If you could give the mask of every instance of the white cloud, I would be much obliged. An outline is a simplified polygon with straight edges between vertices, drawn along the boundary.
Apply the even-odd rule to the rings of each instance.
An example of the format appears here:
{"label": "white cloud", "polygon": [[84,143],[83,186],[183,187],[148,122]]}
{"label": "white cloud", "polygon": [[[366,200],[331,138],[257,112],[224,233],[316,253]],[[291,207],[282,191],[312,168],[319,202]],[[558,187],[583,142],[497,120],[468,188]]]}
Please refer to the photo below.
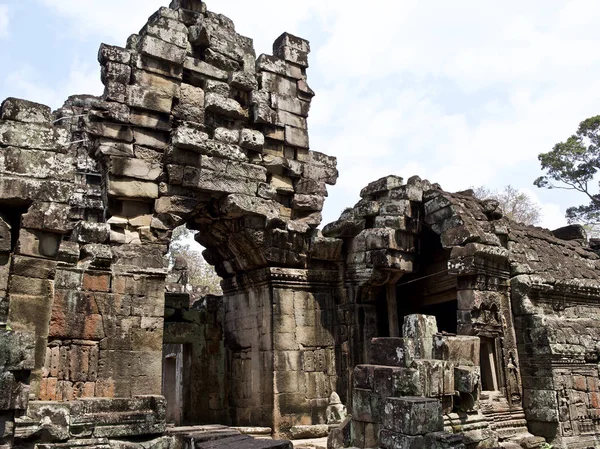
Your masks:
{"label": "white cloud", "polygon": [[[348,206],[356,201],[361,187],[384,171],[408,177],[416,173],[440,184],[448,190],[460,190],[476,184],[498,188],[507,184],[529,188],[540,172],[537,156],[571,134],[582,119],[599,113],[593,93],[600,87],[595,75],[600,69],[600,60],[593,51],[600,39],[600,30],[588,24],[600,10],[600,3],[589,1],[509,2],[498,5],[472,0],[454,2],[380,1],[369,3],[369,8],[352,7],[353,2],[327,2],[328,38],[317,43],[309,78],[316,73],[324,86],[313,86],[317,92],[311,131],[313,149],[335,154],[339,160],[341,176],[339,185],[331,190],[331,200],[352,199]],[[564,224],[564,204],[542,203],[547,227]],[[330,209],[341,210],[340,204],[326,204],[325,216],[331,218]]]}
{"label": "white cloud", "polygon": [[[169,0],[86,0],[36,0],[51,8],[61,15],[71,20],[72,29],[80,37],[109,39],[111,44],[124,46],[128,36],[138,32],[146,22],[149,16],[161,7],[169,5]],[[263,0],[258,4],[244,0],[221,0],[208,5],[215,12],[224,14],[234,20],[237,31],[254,39],[257,52],[271,53],[272,42],[283,32],[301,33],[300,23],[310,17],[312,0],[287,5],[283,8],[280,0]]]}
{"label": "white cloud", "polygon": [[0,4],[0,40],[9,36],[9,10],[7,5]]}
{"label": "white cloud", "polygon": [[78,38],[99,39],[108,39],[110,44],[124,46],[128,36],[137,32],[146,22],[149,16],[161,6],[165,6],[166,0],[89,0],[85,1],[77,0],[36,0],[42,4],[53,9],[60,15],[71,20],[72,30],[77,34]]}
{"label": "white cloud", "polygon": [[95,66],[89,66],[81,63],[76,59],[71,66],[68,77],[57,86],[52,86],[45,82],[43,77],[43,73],[38,71],[32,65],[23,65],[17,70],[9,74],[3,82],[7,87],[7,91],[8,96],[23,98],[40,103],[48,105],[55,109],[61,107],[70,95],[81,94],[102,95],[103,88],[100,79],[99,69]]}
{"label": "white cloud", "polygon": [[[509,0],[501,4],[471,0],[424,2],[417,0],[373,0],[367,4],[353,0],[285,2],[278,0],[221,0],[208,3],[209,8],[233,19],[239,32],[254,39],[257,53],[270,52],[271,43],[283,30],[310,39],[313,49],[308,81],[317,93],[309,120],[312,148],[338,157],[341,178],[326,204],[325,221],[332,220],[339,211],[357,201],[360,189],[371,180],[393,172],[406,178],[416,173],[451,190],[460,190],[475,184],[498,188],[508,184],[527,189],[540,173],[537,155],[571,134],[583,118],[599,113],[593,93],[599,90],[600,57],[596,56],[600,33],[593,20],[600,15],[600,3],[595,0],[536,0],[529,2]],[[37,0],[72,21],[72,30],[90,39],[123,45],[128,35],[138,31],[150,14],[170,0]],[[542,202],[547,218],[544,223],[557,223],[568,203],[561,197],[553,204],[544,193]]]}

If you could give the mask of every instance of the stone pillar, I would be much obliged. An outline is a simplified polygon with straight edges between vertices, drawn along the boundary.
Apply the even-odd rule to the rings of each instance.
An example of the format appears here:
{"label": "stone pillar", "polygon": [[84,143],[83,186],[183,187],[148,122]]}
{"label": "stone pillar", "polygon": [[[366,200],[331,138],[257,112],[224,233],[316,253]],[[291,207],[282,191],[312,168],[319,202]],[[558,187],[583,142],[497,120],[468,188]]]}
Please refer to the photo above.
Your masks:
{"label": "stone pillar", "polygon": [[336,345],[335,337],[336,303],[339,275],[338,271],[314,273],[301,269],[269,268],[250,273],[234,280],[225,282],[225,338],[229,354],[227,378],[230,385],[230,414],[235,425],[260,425],[272,427],[276,435],[287,435],[292,426],[308,424],[326,424],[326,412],[331,394],[336,391],[338,379],[335,359]]}

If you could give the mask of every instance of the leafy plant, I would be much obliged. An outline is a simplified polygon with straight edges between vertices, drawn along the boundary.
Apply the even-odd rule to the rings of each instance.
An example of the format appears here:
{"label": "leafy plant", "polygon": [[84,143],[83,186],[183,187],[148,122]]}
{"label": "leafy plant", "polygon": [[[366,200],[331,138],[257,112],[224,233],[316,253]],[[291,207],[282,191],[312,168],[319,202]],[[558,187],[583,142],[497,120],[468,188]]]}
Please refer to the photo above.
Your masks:
{"label": "leafy plant", "polygon": [[566,215],[570,223],[579,223],[594,225],[600,222],[600,195],[593,191],[594,180],[600,168],[600,116],[595,116],[581,122],[576,133],[563,142],[556,144],[551,152],[539,154],[539,159],[546,176],[539,177],[534,183],[539,188],[572,190],[577,191],[585,195],[590,203],[569,208]]}
{"label": "leafy plant", "polygon": [[170,265],[173,266],[176,258],[180,257],[184,259],[187,263],[188,283],[194,286],[205,288],[208,294],[221,295],[222,293],[220,283],[221,279],[217,274],[212,266],[207,263],[202,254],[202,248],[194,239],[195,232],[187,229],[184,225],[175,229],[172,238],[168,256]]}

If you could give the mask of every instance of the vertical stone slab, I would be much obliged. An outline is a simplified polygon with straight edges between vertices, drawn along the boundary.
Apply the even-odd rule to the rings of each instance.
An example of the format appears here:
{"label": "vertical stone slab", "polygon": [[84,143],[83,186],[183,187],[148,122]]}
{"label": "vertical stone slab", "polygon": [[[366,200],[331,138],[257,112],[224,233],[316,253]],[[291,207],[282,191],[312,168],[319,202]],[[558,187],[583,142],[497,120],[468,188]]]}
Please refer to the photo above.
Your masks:
{"label": "vertical stone slab", "polygon": [[404,338],[409,338],[414,339],[415,347],[415,354],[416,358],[429,359],[433,359],[433,340],[438,331],[436,319],[434,316],[422,315],[410,315],[405,317],[403,328],[403,334]]}

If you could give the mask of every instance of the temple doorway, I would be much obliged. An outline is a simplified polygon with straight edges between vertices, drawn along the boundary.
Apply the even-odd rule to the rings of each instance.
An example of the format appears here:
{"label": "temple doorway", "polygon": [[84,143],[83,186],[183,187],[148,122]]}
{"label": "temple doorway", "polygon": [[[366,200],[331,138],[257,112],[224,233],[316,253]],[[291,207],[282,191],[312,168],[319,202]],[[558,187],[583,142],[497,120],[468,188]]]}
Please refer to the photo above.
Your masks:
{"label": "temple doorway", "polygon": [[167,401],[166,422],[177,426],[181,425],[183,408],[183,345],[179,344],[165,344],[163,347],[163,371],[162,392]]}

